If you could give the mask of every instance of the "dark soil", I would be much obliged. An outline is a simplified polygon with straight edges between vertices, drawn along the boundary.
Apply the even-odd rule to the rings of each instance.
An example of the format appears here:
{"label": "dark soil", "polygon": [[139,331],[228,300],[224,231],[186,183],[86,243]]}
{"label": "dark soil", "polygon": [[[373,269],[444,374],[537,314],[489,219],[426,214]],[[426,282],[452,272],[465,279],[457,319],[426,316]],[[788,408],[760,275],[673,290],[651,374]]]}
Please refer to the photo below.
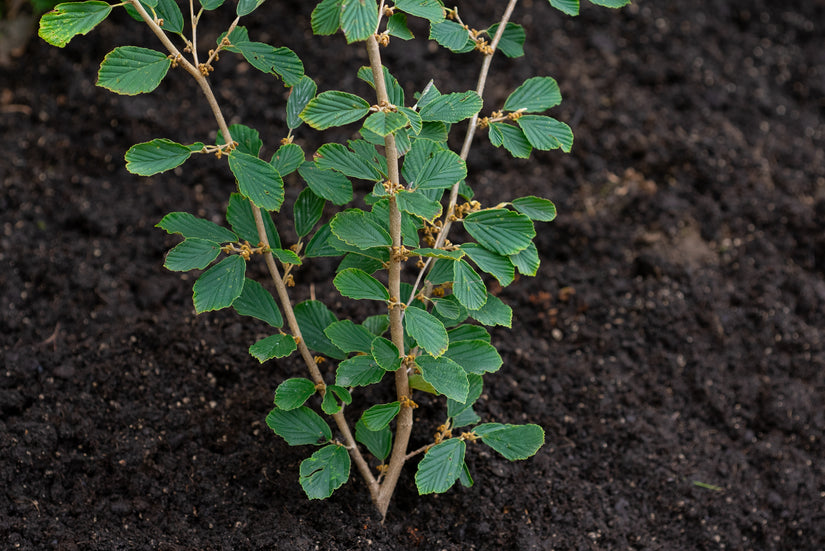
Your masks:
{"label": "dark soil", "polygon": [[[309,450],[289,447],[263,424],[278,382],[303,372],[296,359],[259,365],[245,350],[265,329],[226,312],[194,316],[190,277],[163,270],[163,253],[174,241],[152,226],[167,212],[180,209],[218,220],[233,185],[222,162],[199,158],[172,174],[143,179],[126,173],[121,155],[131,144],[157,137],[207,141],[215,129],[197,91],[182,71],[173,72],[153,95],[121,97],[92,86],[101,57],[122,44],[154,46],[154,37],[121,13],[60,51],[37,40],[0,75],[0,126],[3,136],[0,255],[0,545],[7,549],[451,549],[822,549],[825,545],[825,145],[825,49],[822,42],[825,1],[719,0],[705,3],[641,0],[619,13],[587,5],[579,18],[566,18],[539,0],[525,0],[514,17],[528,28],[527,58],[495,61],[486,112],[528,75],[553,75],[566,97],[554,115],[571,123],[577,136],[573,154],[535,152],[531,161],[514,160],[481,137],[470,159],[471,180],[483,202],[496,202],[529,193],[552,197],[561,212],[556,222],[540,226],[541,272],[500,292],[517,313],[512,331],[494,332],[506,365],[488,379],[478,410],[485,420],[540,423],[548,442],[532,460],[510,463],[476,445],[467,455],[477,485],[419,498],[407,469],[383,527],[356,475],[328,501],[307,501],[297,481],[297,466]],[[295,48],[322,88],[368,90],[353,79],[366,56],[336,35],[303,53],[311,2],[269,0],[249,29],[254,38]],[[235,81],[220,98],[231,119],[261,128],[269,155],[283,134],[283,87],[234,60],[222,59],[213,78],[218,86]],[[472,88],[478,59],[452,57],[395,41],[386,60],[410,93],[433,77],[442,91]],[[427,442],[443,411],[420,409],[414,446]],[[330,295],[328,264],[299,271],[300,281]],[[475,13],[466,1],[461,13],[472,26],[492,21],[504,2],[492,1]],[[318,136],[301,129],[297,140],[311,153]]]}

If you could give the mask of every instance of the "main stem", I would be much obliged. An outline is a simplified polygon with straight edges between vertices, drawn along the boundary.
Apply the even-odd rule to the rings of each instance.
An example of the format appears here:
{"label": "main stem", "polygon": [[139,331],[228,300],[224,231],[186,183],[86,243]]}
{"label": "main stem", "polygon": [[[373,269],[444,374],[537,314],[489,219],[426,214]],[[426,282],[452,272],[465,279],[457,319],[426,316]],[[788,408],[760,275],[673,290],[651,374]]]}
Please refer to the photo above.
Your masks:
{"label": "main stem", "polygon": [[[402,365],[395,373],[396,393],[402,408],[397,417],[396,431],[389,464],[375,504],[384,519],[393,493],[406,460],[407,450],[413,424],[413,412],[409,401],[411,394],[406,364]],[[390,297],[389,312],[391,338],[403,358],[405,353],[402,315],[400,279],[402,260],[400,253],[402,248],[401,227],[401,215],[394,194],[389,197],[389,226],[392,243],[388,272],[388,278]],[[389,104],[389,100],[378,43],[374,35],[367,40],[367,49],[379,106]],[[394,136],[389,133],[385,138],[385,152],[390,183],[394,185],[400,183],[399,158]]]}

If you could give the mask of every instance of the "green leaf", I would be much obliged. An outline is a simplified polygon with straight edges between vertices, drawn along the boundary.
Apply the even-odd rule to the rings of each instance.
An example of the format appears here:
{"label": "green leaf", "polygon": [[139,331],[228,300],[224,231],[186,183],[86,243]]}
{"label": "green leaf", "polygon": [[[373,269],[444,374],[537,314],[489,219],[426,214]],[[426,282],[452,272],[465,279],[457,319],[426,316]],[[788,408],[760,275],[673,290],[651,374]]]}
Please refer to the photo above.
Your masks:
{"label": "green leaf", "polygon": [[274,328],[280,328],[283,324],[283,319],[279,309],[273,297],[261,284],[254,280],[246,278],[244,282],[242,293],[233,303],[233,307],[239,315],[253,317],[267,323]]}
{"label": "green leaf", "polygon": [[315,163],[321,169],[329,169],[338,171],[347,176],[355,178],[373,181],[381,180],[382,176],[374,166],[368,161],[363,159],[355,153],[346,148],[344,145],[336,143],[329,143],[321,146],[318,150],[315,156]]}
{"label": "green leaf", "polygon": [[263,2],[265,0],[239,0],[238,4],[236,8],[236,13],[238,17],[241,17],[249,14],[259,7]]}
{"label": "green leaf", "polygon": [[224,0],[199,0],[201,5],[205,11],[210,11],[216,9],[221,6],[224,2]]}
{"label": "green leaf", "polygon": [[509,258],[490,251],[480,245],[473,243],[466,243],[461,245],[461,250],[465,252],[481,270],[494,276],[504,288],[513,282],[515,275],[514,267]]}
{"label": "green leaf", "polygon": [[304,67],[299,57],[291,49],[284,47],[276,47],[260,42],[247,41],[232,45],[253,67],[264,73],[279,75],[287,86],[293,86],[299,83],[304,75]]}
{"label": "green leaf", "polygon": [[392,245],[392,240],[388,232],[376,224],[366,212],[359,210],[353,209],[338,213],[331,221],[330,226],[333,234],[346,243],[363,250],[375,247],[388,247]]}
{"label": "green leaf", "polygon": [[[258,244],[260,240],[253,212],[253,207],[249,200],[239,193],[232,193],[228,205],[226,218],[233,230],[241,240],[248,241],[253,244]],[[281,245],[281,241],[271,217],[266,211],[262,211],[262,215],[267,236],[270,247],[279,248]]]}
{"label": "green leaf", "polygon": [[[402,243],[406,246],[412,248],[418,247],[419,236],[418,231],[423,225],[414,217],[402,211],[401,216],[401,231]],[[373,221],[379,224],[384,231],[389,231],[389,199],[381,199],[372,205],[371,217]]]}
{"label": "green leaf", "polygon": [[309,258],[318,257],[339,257],[343,252],[336,245],[342,242],[332,234],[328,224],[324,224],[318,229],[308,243],[304,252],[304,256]]}
{"label": "green leaf", "polygon": [[[523,46],[526,39],[526,34],[524,28],[516,23],[508,22],[496,48],[503,53],[506,57],[515,58],[523,56],[524,54]],[[500,25],[497,23],[490,27],[487,32],[492,39]]]}
{"label": "green leaf", "polygon": [[589,0],[592,4],[605,7],[614,8],[619,8],[630,4],[631,0]]}
{"label": "green leaf", "polygon": [[213,261],[217,258],[221,251],[220,244],[212,241],[196,238],[193,238],[185,240],[168,252],[165,260],[164,267],[172,271],[188,271],[194,269],[204,269]]}
{"label": "green leaf", "polygon": [[397,131],[405,127],[409,122],[407,118],[404,114],[396,112],[389,112],[379,111],[370,115],[364,122],[364,128],[380,136],[384,137]]}
{"label": "green leaf", "polygon": [[536,247],[534,243],[532,243],[527,248],[514,255],[509,256],[510,260],[522,275],[535,276],[540,265],[540,261]]}
{"label": "green leaf", "polygon": [[423,123],[420,116],[418,112],[410,108],[406,107],[402,107],[398,106],[398,112],[403,114],[407,119],[410,125],[413,134],[418,134],[421,132]]}
{"label": "green leaf", "polygon": [[304,405],[297,408],[287,411],[276,408],[272,409],[266,419],[267,425],[277,434],[283,438],[291,446],[308,444],[321,445],[331,441],[332,433],[328,425],[317,413]]}
{"label": "green leaf", "polygon": [[442,22],[445,18],[444,9],[441,3],[437,0],[395,0],[394,2],[397,9],[408,14],[426,19],[435,24]]}
{"label": "green leaf", "polygon": [[466,461],[463,465],[462,471],[460,475],[459,480],[462,485],[463,486],[468,488],[473,486],[474,482],[468,468]]}
{"label": "green leaf", "polygon": [[417,342],[420,347],[436,358],[442,355],[447,350],[449,342],[446,330],[443,324],[431,314],[421,308],[411,307],[405,310],[405,324],[407,333]]}
{"label": "green leaf", "polygon": [[469,31],[455,21],[446,20],[436,24],[431,24],[430,29],[429,39],[434,40],[443,47],[447,48],[456,53],[462,53],[474,49],[475,43],[470,36]]}
{"label": "green leaf", "polygon": [[54,46],[63,47],[75,36],[81,34],[85,35],[106,18],[113,7],[107,3],[99,1],[88,1],[86,2],[72,2],[59,4],[51,11],[47,13],[41,18],[38,35],[48,43]]}
{"label": "green leaf", "polygon": [[384,334],[389,328],[389,320],[386,314],[374,315],[365,319],[362,325],[370,331],[374,335],[379,336]]}
{"label": "green leaf", "polygon": [[452,428],[458,428],[477,423],[482,419],[476,413],[472,407],[470,407],[460,413],[453,418],[452,423]]}
{"label": "green leaf", "polygon": [[169,170],[181,165],[193,154],[193,147],[200,146],[196,149],[202,148],[203,144],[199,143],[188,146],[177,143],[167,139],[155,139],[150,141],[134,145],[125,153],[126,168],[130,173],[149,176]]}
{"label": "green leaf", "polygon": [[482,327],[475,325],[466,324],[457,327],[449,331],[448,334],[451,345],[464,340],[480,340],[489,343],[491,342],[491,337],[487,330]]}
{"label": "green leaf", "polygon": [[497,147],[503,143],[504,147],[516,158],[528,158],[532,150],[532,147],[521,129],[513,125],[500,123],[491,123],[489,135],[492,143]]}
{"label": "green leaf", "polygon": [[409,40],[414,39],[414,35],[409,29],[407,25],[407,16],[403,13],[394,13],[387,21],[387,31],[389,35],[405,40]]}
{"label": "green leaf", "polygon": [[381,368],[387,371],[395,371],[401,366],[402,360],[398,348],[388,339],[381,337],[375,337],[371,344],[371,354]]}
{"label": "green leaf", "polygon": [[355,299],[362,299],[386,301],[389,300],[389,292],[383,284],[373,277],[364,271],[352,268],[344,270],[338,273],[333,280],[333,284],[343,296]]}
{"label": "green leaf", "polygon": [[371,349],[371,344],[374,337],[366,328],[356,324],[350,320],[343,320],[332,323],[325,329],[324,333],[331,341],[336,346],[345,352],[350,353],[355,352],[370,353]]}
{"label": "green leaf", "polygon": [[309,499],[327,499],[331,494],[348,480],[350,472],[351,460],[347,449],[340,445],[328,445],[315,452],[310,457],[301,462],[299,472],[299,482]]}
{"label": "green leaf", "polygon": [[313,80],[305,75],[293,86],[287,101],[286,111],[287,117],[287,126],[291,129],[297,129],[302,123],[300,114],[315,95],[317,91],[317,86]]}
{"label": "green leaf", "polygon": [[265,161],[252,155],[235,150],[229,156],[229,167],[238,182],[239,191],[244,196],[251,200],[255,206],[271,211],[278,211],[284,199],[284,193],[283,180],[274,167]]}
{"label": "green leaf", "polygon": [[[232,124],[228,129],[233,141],[238,142],[236,150],[256,157],[258,156],[263,145],[259,132],[253,128],[240,124]],[[226,141],[221,131],[219,130],[216,137],[216,145],[225,145]]]}
{"label": "green leaf", "polygon": [[508,111],[541,112],[551,108],[561,103],[562,99],[561,93],[557,83],[552,77],[534,77],[525,81],[515,90],[511,93],[505,102],[504,110]]}
{"label": "green leaf", "polygon": [[326,392],[322,400],[321,408],[324,413],[328,415],[333,415],[339,412],[344,406],[338,402],[334,393],[332,392]]}
{"label": "green leaf", "polygon": [[289,143],[280,146],[271,158],[270,162],[282,178],[298,169],[305,161],[305,157],[301,147],[293,143]]}
{"label": "green leaf", "polygon": [[208,311],[217,310],[231,306],[236,299],[242,294],[246,264],[245,260],[240,255],[233,255],[224,259],[201,275],[193,286],[193,300],[196,312],[201,313]]}
{"label": "green leaf", "polygon": [[422,167],[418,173],[414,182],[410,184],[417,189],[444,189],[449,188],[463,179],[467,177],[467,169],[466,164],[460,156],[453,152],[448,150],[443,150],[435,153]]}
{"label": "green leaf", "polygon": [[383,267],[382,261],[356,253],[347,253],[336,268],[336,273],[349,269],[355,268],[370,274],[374,273]]}
{"label": "green leaf", "polygon": [[503,361],[494,346],[483,340],[465,340],[457,342],[451,342],[450,347],[444,355],[457,363],[468,373],[481,374],[495,372],[502,366]]}
{"label": "green leaf", "polygon": [[537,149],[542,150],[552,150],[560,147],[565,152],[570,152],[573,144],[573,135],[572,131],[568,125],[550,117],[535,115],[526,115],[519,118],[517,122],[531,145]]}
{"label": "green leaf", "polygon": [[[449,296],[444,298],[438,299],[435,298],[431,299],[435,304],[434,313],[446,320],[457,323],[457,320],[461,317],[463,312],[465,319],[467,315],[466,307],[465,309],[452,294]],[[445,322],[445,327],[449,324]]]}
{"label": "green leaf", "polygon": [[528,196],[512,200],[512,204],[515,209],[533,220],[544,221],[548,222],[554,220],[556,216],[556,207],[550,200],[533,196]]}
{"label": "green leaf", "polygon": [[334,384],[327,386],[327,391],[332,393],[344,404],[348,405],[352,403],[352,397],[350,393],[346,388]]}
{"label": "green leaf", "polygon": [[448,417],[455,418],[463,412],[471,407],[481,395],[483,387],[483,379],[481,375],[470,373],[468,376],[468,380],[470,384],[470,388],[468,392],[467,398],[464,402],[460,402],[450,399],[447,400],[447,413]]}
{"label": "green leaf", "polygon": [[451,438],[436,445],[429,449],[419,464],[415,477],[416,485],[420,494],[443,493],[449,489],[461,475],[463,469],[466,445],[463,440],[456,438]]}
{"label": "green leaf", "polygon": [[336,384],[342,386],[348,387],[355,386],[367,386],[379,382],[386,373],[371,356],[363,355],[358,355],[341,362],[338,366],[336,374]]}
{"label": "green leaf", "polygon": [[544,430],[539,426],[534,424],[518,425],[491,423],[487,423],[474,427],[473,432],[487,445],[510,461],[526,459],[535,454],[544,443]]}
{"label": "green leaf", "polygon": [[164,230],[171,234],[181,234],[185,239],[194,238],[198,238],[219,243],[234,242],[239,238],[236,235],[227,229],[212,222],[204,219],[197,218],[189,213],[181,212],[168,213],[156,226]]}
{"label": "green leaf", "polygon": [[335,33],[339,29],[339,25],[342,0],[322,0],[313,10],[311,16],[311,27],[315,35],[330,35]]}
{"label": "green leaf", "polygon": [[309,188],[305,188],[298,196],[294,204],[294,215],[295,231],[299,237],[304,237],[310,232],[322,216],[325,200],[319,197]]}
{"label": "green leaf", "polygon": [[465,253],[461,250],[450,250],[426,248],[418,248],[420,249],[415,249],[409,254],[416,256],[439,258],[453,260],[458,260],[464,257]]}
{"label": "green leaf", "polygon": [[439,393],[458,402],[465,402],[469,391],[469,384],[466,371],[454,361],[446,357],[434,358],[428,355],[423,355],[416,358],[416,364],[420,368],[423,379],[428,383]]}
{"label": "green leaf", "polygon": [[559,10],[568,15],[575,16],[579,14],[579,0],[549,0],[550,4],[555,8]]}
{"label": "green leaf", "polygon": [[124,46],[116,48],[106,55],[99,69],[97,85],[119,94],[126,95],[134,95],[153,91],[160,83],[165,76],[171,64],[171,60],[164,54],[154,50],[132,46]]}
{"label": "green leaf", "polygon": [[297,345],[292,336],[283,334],[277,334],[262,339],[258,341],[249,348],[249,353],[262,363],[273,358],[280,358],[288,356],[297,349]]}
{"label": "green leaf", "polygon": [[378,6],[375,0],[343,0],[341,8],[340,24],[348,43],[366,40],[375,33],[377,28],[379,19]]}
{"label": "green leaf", "polygon": [[471,213],[464,218],[464,226],[468,233],[484,247],[504,256],[515,254],[529,246],[536,234],[533,223],[527,216],[505,209],[488,209]]}
{"label": "green leaf", "polygon": [[[339,91],[327,91],[320,94],[310,100],[299,116],[305,122],[317,130],[324,130],[331,127],[344,125],[359,120],[368,114],[370,105],[367,101],[353,94]],[[359,0],[349,0],[355,3]]]}
{"label": "green leaf", "polygon": [[[382,66],[385,83],[388,95],[388,99],[391,104],[400,107],[404,105],[404,90],[397,80],[389,71],[386,66]],[[361,66],[356,74],[358,78],[368,83],[371,87],[375,88],[374,77],[371,67],[367,66]]]}
{"label": "green leaf", "polygon": [[400,402],[396,401],[388,404],[381,404],[375,405],[366,410],[362,415],[361,420],[366,428],[371,431],[379,431],[387,427],[392,420],[397,416],[401,409]]}
{"label": "green leaf", "polygon": [[398,208],[402,211],[426,220],[431,221],[440,216],[442,212],[442,206],[439,202],[430,200],[423,194],[412,191],[402,190],[397,193],[396,198]]}
{"label": "green leaf", "polygon": [[438,144],[446,144],[448,137],[448,132],[445,123],[441,122],[423,122],[422,125],[421,130],[416,137],[422,140],[427,140],[435,142]]}
{"label": "green leaf", "polygon": [[479,310],[469,311],[469,315],[484,325],[493,326],[499,325],[507,327],[512,327],[512,317],[513,313],[511,308],[505,304],[497,297],[488,293],[487,301],[483,307]]}
{"label": "green leaf", "polygon": [[437,260],[432,264],[430,271],[427,275],[427,280],[434,285],[438,285],[449,282],[452,282],[453,276],[453,269],[451,261],[443,260]]}
{"label": "green leaf", "polygon": [[460,303],[469,310],[477,310],[483,306],[486,301],[487,294],[485,285],[479,274],[475,272],[471,266],[462,259],[453,263],[453,293]]}
{"label": "green leaf", "polygon": [[304,405],[307,399],[313,395],[316,391],[315,384],[311,381],[305,378],[289,378],[281,383],[276,390],[274,401],[275,405],[281,410],[286,411],[292,410]]}
{"label": "green leaf", "polygon": [[300,328],[302,336],[308,347],[320,353],[336,359],[342,359],[347,355],[331,342],[324,332],[326,328],[338,320],[322,302],[310,300],[299,303],[293,309]]}
{"label": "green leaf", "polygon": [[392,433],[390,429],[386,428],[379,431],[369,431],[360,419],[356,424],[356,440],[365,445],[372,455],[382,462],[388,457],[391,451],[392,441]]}
{"label": "green leaf", "polygon": [[479,112],[483,103],[481,98],[474,90],[461,93],[454,93],[443,95],[422,107],[419,112],[423,121],[438,121],[446,123],[456,123],[468,118]]}
{"label": "green leaf", "polygon": [[159,18],[163,20],[162,30],[177,34],[183,33],[184,21],[183,15],[175,0],[158,0],[156,8],[156,12]]}
{"label": "green leaf", "polygon": [[298,171],[309,187],[317,196],[330,201],[336,205],[342,205],[350,202],[353,198],[353,191],[352,184],[348,178],[342,174],[331,170],[326,170],[320,169],[314,162],[306,162],[299,167]]}
{"label": "green leaf", "polygon": [[409,378],[410,389],[419,390],[434,395],[438,395],[438,392],[418,374],[412,374]]}
{"label": "green leaf", "polygon": [[286,249],[270,249],[273,256],[285,266],[290,265],[301,265],[302,263],[300,258],[294,251]]}

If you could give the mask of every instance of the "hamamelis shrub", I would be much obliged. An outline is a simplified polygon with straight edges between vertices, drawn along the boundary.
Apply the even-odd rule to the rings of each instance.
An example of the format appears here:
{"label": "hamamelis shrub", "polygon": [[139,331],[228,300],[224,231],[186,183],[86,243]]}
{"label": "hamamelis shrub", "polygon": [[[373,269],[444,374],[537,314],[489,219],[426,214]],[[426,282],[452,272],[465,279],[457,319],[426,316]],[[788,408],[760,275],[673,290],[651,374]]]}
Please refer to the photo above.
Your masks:
{"label": "hamamelis shrub", "polygon": [[[162,50],[122,45],[104,56],[96,84],[119,94],[131,95],[153,91],[171,68],[185,71],[193,77],[213,112],[217,126],[216,139],[187,145],[159,138],[130,147],[125,156],[128,171],[145,177],[172,170],[196,154],[212,154],[226,161],[237,185],[228,198],[225,227],[181,211],[167,214],[157,226],[184,239],[166,255],[165,268],[176,271],[203,270],[192,288],[196,313],[228,308],[270,324],[273,334],[251,345],[248,352],[261,362],[298,354],[308,370],[308,378],[289,378],[278,384],[267,425],[290,445],[318,448],[300,464],[299,481],[309,499],[327,498],[349,478],[352,462],[366,482],[373,501],[383,517],[405,462],[422,453],[414,479],[420,494],[445,492],[456,483],[474,484],[465,460],[468,445],[485,444],[509,460],[527,459],[544,444],[544,431],[536,424],[482,423],[473,406],[482,394],[483,375],[497,371],[503,363],[485,326],[511,326],[513,310],[487,289],[485,278],[507,287],[518,274],[535,275],[539,266],[534,224],[553,220],[557,211],[550,200],[533,196],[510,199],[492,206],[474,200],[466,162],[476,129],[487,129],[490,143],[524,159],[535,149],[570,151],[574,139],[569,126],[545,114],[562,100],[556,80],[540,75],[515,85],[504,103],[482,113],[482,95],[492,57],[498,51],[508,57],[522,57],[526,31],[510,20],[518,0],[502,1],[503,16],[488,28],[474,29],[440,0],[323,0],[312,10],[311,29],[317,36],[343,32],[348,44],[367,49],[370,65],[353,70],[376,91],[371,100],[343,90],[318,91],[296,52],[256,41],[240,23],[264,0],[238,0],[235,18],[212,47],[197,43],[198,23],[225,0],[189,0],[184,13],[174,0],[129,0],[116,4],[96,0],[59,5],[41,19],[39,35],[60,48],[78,34],[86,34],[119,6],[154,31]],[[247,125],[228,125],[208,77],[219,59],[229,63],[235,53],[257,70],[277,76],[291,90],[285,105],[287,127],[275,130],[284,137],[269,161],[260,156],[263,146],[258,131]],[[474,90],[442,93],[433,82],[419,83],[421,92],[409,99],[390,69],[382,65],[380,49],[392,40],[414,40],[407,19],[422,18],[429,24],[429,39],[457,54],[475,53],[482,59],[479,77]],[[292,303],[289,290],[304,263],[320,256],[340,259],[331,283],[344,298],[369,302],[375,314],[362,320],[340,319],[320,300]],[[417,391],[445,397],[444,421],[429,445],[408,451]],[[354,422],[344,414],[356,389],[385,382],[395,385],[396,401],[372,405]],[[344,143],[325,143],[309,157],[296,140],[307,126],[319,131],[349,124],[359,136]],[[297,172],[301,188],[293,204],[285,206],[284,177]],[[263,260],[271,281],[261,283],[246,276],[248,263]],[[551,5],[570,15],[578,14],[580,0],[549,0]],[[446,239],[452,225],[460,223],[471,240],[457,244]],[[447,137],[456,129],[465,135],[460,152],[451,151]],[[369,182],[370,192],[355,202],[352,179]],[[283,243],[279,229],[291,224],[298,242]],[[321,223],[326,203],[341,207],[328,223]],[[595,4],[619,8],[629,0],[589,0]]]}

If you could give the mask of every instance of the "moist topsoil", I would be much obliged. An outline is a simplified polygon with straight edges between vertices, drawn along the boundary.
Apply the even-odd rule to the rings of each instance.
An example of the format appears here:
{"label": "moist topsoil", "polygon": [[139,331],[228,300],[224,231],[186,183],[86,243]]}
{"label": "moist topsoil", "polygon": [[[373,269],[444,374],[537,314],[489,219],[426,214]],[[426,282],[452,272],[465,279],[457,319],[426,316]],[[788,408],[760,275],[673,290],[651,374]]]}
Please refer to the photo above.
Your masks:
{"label": "moist topsoil", "polygon": [[[162,254],[177,241],[153,226],[168,211],[186,211],[219,221],[234,183],[224,161],[199,156],[176,171],[145,179],[125,172],[122,153],[132,144],[163,136],[184,143],[214,140],[215,126],[196,87],[182,70],[173,70],[153,95],[119,97],[93,85],[101,58],[118,44],[158,47],[155,37],[119,10],[96,30],[58,50],[33,37],[23,55],[1,70],[0,119],[3,141],[0,202],[0,540],[4,549],[114,550],[119,549],[452,549],[821,549],[825,544],[825,216],[823,1],[718,0],[705,3],[641,0],[618,12],[586,5],[577,19],[564,16],[541,0],[524,0],[513,17],[527,28],[526,58],[494,60],[484,114],[496,109],[516,85],[534,74],[555,76],[566,99],[551,114],[574,127],[573,153],[534,152],[531,160],[515,160],[480,133],[469,161],[471,183],[485,205],[529,194],[550,197],[560,210],[556,222],[539,225],[540,272],[496,293],[515,310],[512,329],[492,332],[505,366],[486,380],[477,411],[485,421],[540,424],[546,430],[546,445],[530,460],[510,463],[479,443],[467,449],[475,486],[419,498],[408,464],[383,526],[357,473],[327,501],[308,501],[297,481],[298,464],[314,450],[290,447],[263,423],[278,383],[305,372],[297,358],[260,364],[247,353],[247,346],[268,333],[265,325],[224,312],[195,315],[190,294],[195,275],[164,271]],[[317,39],[305,50],[312,2],[269,0],[248,20],[251,37],[297,50],[320,89],[371,91],[354,76],[367,59],[362,47],[347,47],[341,35]],[[285,133],[283,85],[225,53],[211,77],[228,117],[259,129],[269,156]],[[474,88],[479,56],[452,56],[425,43],[394,40],[384,58],[411,97],[432,78],[442,92]],[[296,300],[308,299],[310,287],[343,317],[375,314],[343,302],[329,284],[335,265],[321,260],[297,270]],[[412,449],[427,443],[444,417],[443,403],[420,394]],[[464,22],[482,28],[498,18],[504,2],[460,2]],[[235,12],[228,4],[204,22],[200,39],[211,42]],[[391,388],[360,392],[351,415],[373,402],[392,400]],[[322,142],[303,126],[295,135],[308,154]],[[287,181],[287,205],[301,188],[291,176]],[[352,138],[349,126],[327,139]]]}

